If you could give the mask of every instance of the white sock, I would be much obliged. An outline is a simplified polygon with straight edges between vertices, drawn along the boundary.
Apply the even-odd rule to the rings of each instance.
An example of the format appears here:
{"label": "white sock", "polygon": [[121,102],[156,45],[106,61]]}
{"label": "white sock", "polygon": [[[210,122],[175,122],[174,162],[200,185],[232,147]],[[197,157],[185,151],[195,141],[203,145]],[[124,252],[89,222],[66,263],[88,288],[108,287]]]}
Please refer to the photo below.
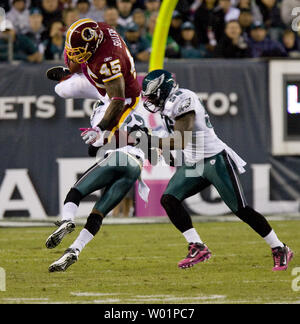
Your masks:
{"label": "white sock", "polygon": [[278,238],[275,232],[274,231],[273,229],[265,238],[264,236],[264,239],[268,245],[270,245],[271,248],[279,247],[283,247],[284,245]]}
{"label": "white sock", "polygon": [[188,243],[203,243],[200,237],[195,228],[192,228],[188,230],[183,233],[184,236]]}
{"label": "white sock", "polygon": [[67,202],[63,207],[62,214],[62,220],[70,220],[74,221],[75,217],[78,207],[77,205],[71,202]]}
{"label": "white sock", "polygon": [[71,248],[79,250],[81,253],[82,249],[95,237],[86,229],[82,229],[76,240],[74,242],[70,247]]}

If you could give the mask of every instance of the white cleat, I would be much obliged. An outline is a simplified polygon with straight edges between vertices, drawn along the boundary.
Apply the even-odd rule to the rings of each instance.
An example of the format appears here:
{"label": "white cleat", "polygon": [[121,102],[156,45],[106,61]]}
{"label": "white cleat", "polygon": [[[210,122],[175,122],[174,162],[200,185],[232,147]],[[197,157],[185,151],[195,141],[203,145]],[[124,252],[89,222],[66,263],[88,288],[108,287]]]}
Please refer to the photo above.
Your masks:
{"label": "white cleat", "polygon": [[61,258],[54,262],[49,266],[49,272],[60,272],[64,271],[70,266],[78,260],[79,252],[79,250],[77,250],[69,248],[69,249],[66,250]]}
{"label": "white cleat", "polygon": [[61,242],[64,237],[68,234],[74,231],[76,226],[74,222],[70,220],[66,220],[62,221],[58,221],[54,224],[60,227],[59,228],[51,234],[48,238],[46,242],[46,246],[48,249],[52,249],[58,246]]}

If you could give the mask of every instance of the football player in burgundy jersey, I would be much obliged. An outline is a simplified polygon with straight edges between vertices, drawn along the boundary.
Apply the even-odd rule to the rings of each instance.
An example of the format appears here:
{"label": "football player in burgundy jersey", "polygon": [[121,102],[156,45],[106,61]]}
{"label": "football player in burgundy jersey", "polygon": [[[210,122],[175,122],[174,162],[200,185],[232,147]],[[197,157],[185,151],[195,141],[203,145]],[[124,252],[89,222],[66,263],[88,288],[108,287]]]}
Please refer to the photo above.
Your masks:
{"label": "football player in burgundy jersey", "polygon": [[83,98],[109,100],[110,104],[104,117],[96,128],[90,132],[100,133],[101,131],[108,130],[114,133],[122,124],[128,115],[137,107],[140,102],[140,95],[141,89],[136,78],[136,74],[134,61],[126,45],[120,35],[110,26],[105,23],[98,23],[88,18],[78,20],[69,27],[66,36],[65,50],[67,68],[59,67],[55,67],[47,71],[47,75],[49,79],[61,81],[55,88],[56,93],[62,97],[67,98]]}
{"label": "football player in burgundy jersey", "polygon": [[[55,223],[59,227],[48,238],[46,242],[47,248],[55,248],[67,234],[71,233],[75,227],[74,218],[81,200],[96,190],[105,189],[88,218],[86,225],[70,248],[66,250],[62,257],[49,266],[49,272],[64,271],[78,259],[79,254],[85,245],[94,237],[101,227],[103,218],[122,200],[130,188],[140,179],[139,192],[146,201],[149,190],[140,178],[141,169],[143,165],[144,152],[127,141],[124,147],[115,146],[109,150],[105,143],[104,137],[112,138],[115,133],[119,132],[126,136],[137,127],[141,126],[142,117],[130,113],[141,103],[140,94],[141,90],[136,78],[134,62],[123,40],[113,28],[103,23],[97,23],[90,19],[81,19],[70,26],[66,36],[65,50],[67,67],[55,67],[47,71],[47,75],[50,79],[60,81],[54,90],[63,98],[80,98],[99,99],[105,102],[100,104],[96,103],[91,118],[91,128],[83,129],[82,137],[86,144],[89,144],[89,155],[94,156],[101,150],[107,153],[82,176],[70,190],[66,198],[62,212],[62,220]],[[110,133],[104,135],[105,130]],[[123,130],[119,130],[122,126]]]}

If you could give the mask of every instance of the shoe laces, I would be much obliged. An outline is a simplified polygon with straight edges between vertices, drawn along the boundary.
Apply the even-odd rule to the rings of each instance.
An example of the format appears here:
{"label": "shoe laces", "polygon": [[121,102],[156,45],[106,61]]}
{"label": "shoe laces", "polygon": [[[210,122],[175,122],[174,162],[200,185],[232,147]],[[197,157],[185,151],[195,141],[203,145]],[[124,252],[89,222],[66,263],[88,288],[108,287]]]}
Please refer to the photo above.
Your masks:
{"label": "shoe laces", "polygon": [[191,258],[193,254],[197,251],[201,251],[202,249],[202,245],[195,243],[190,243],[188,248],[189,252],[187,256],[187,258]]}
{"label": "shoe laces", "polygon": [[274,250],[273,250],[272,254],[273,252],[274,264],[275,266],[279,266],[281,265],[281,261],[282,257],[284,254],[283,250],[282,248],[278,248]]}

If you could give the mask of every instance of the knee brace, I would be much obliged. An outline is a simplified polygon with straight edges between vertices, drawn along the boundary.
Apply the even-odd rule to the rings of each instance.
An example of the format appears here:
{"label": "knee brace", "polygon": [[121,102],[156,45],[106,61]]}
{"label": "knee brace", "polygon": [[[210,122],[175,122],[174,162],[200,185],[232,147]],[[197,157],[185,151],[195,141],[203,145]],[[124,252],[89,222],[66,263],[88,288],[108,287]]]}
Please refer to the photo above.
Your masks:
{"label": "knee brace", "polygon": [[65,200],[64,203],[65,204],[69,202],[71,202],[79,206],[80,202],[83,197],[82,195],[77,189],[73,188],[72,188],[67,195]]}
{"label": "knee brace", "polygon": [[91,213],[87,220],[87,222],[84,228],[88,230],[94,237],[98,232],[99,231],[102,224],[103,219],[99,214],[95,214]]}

